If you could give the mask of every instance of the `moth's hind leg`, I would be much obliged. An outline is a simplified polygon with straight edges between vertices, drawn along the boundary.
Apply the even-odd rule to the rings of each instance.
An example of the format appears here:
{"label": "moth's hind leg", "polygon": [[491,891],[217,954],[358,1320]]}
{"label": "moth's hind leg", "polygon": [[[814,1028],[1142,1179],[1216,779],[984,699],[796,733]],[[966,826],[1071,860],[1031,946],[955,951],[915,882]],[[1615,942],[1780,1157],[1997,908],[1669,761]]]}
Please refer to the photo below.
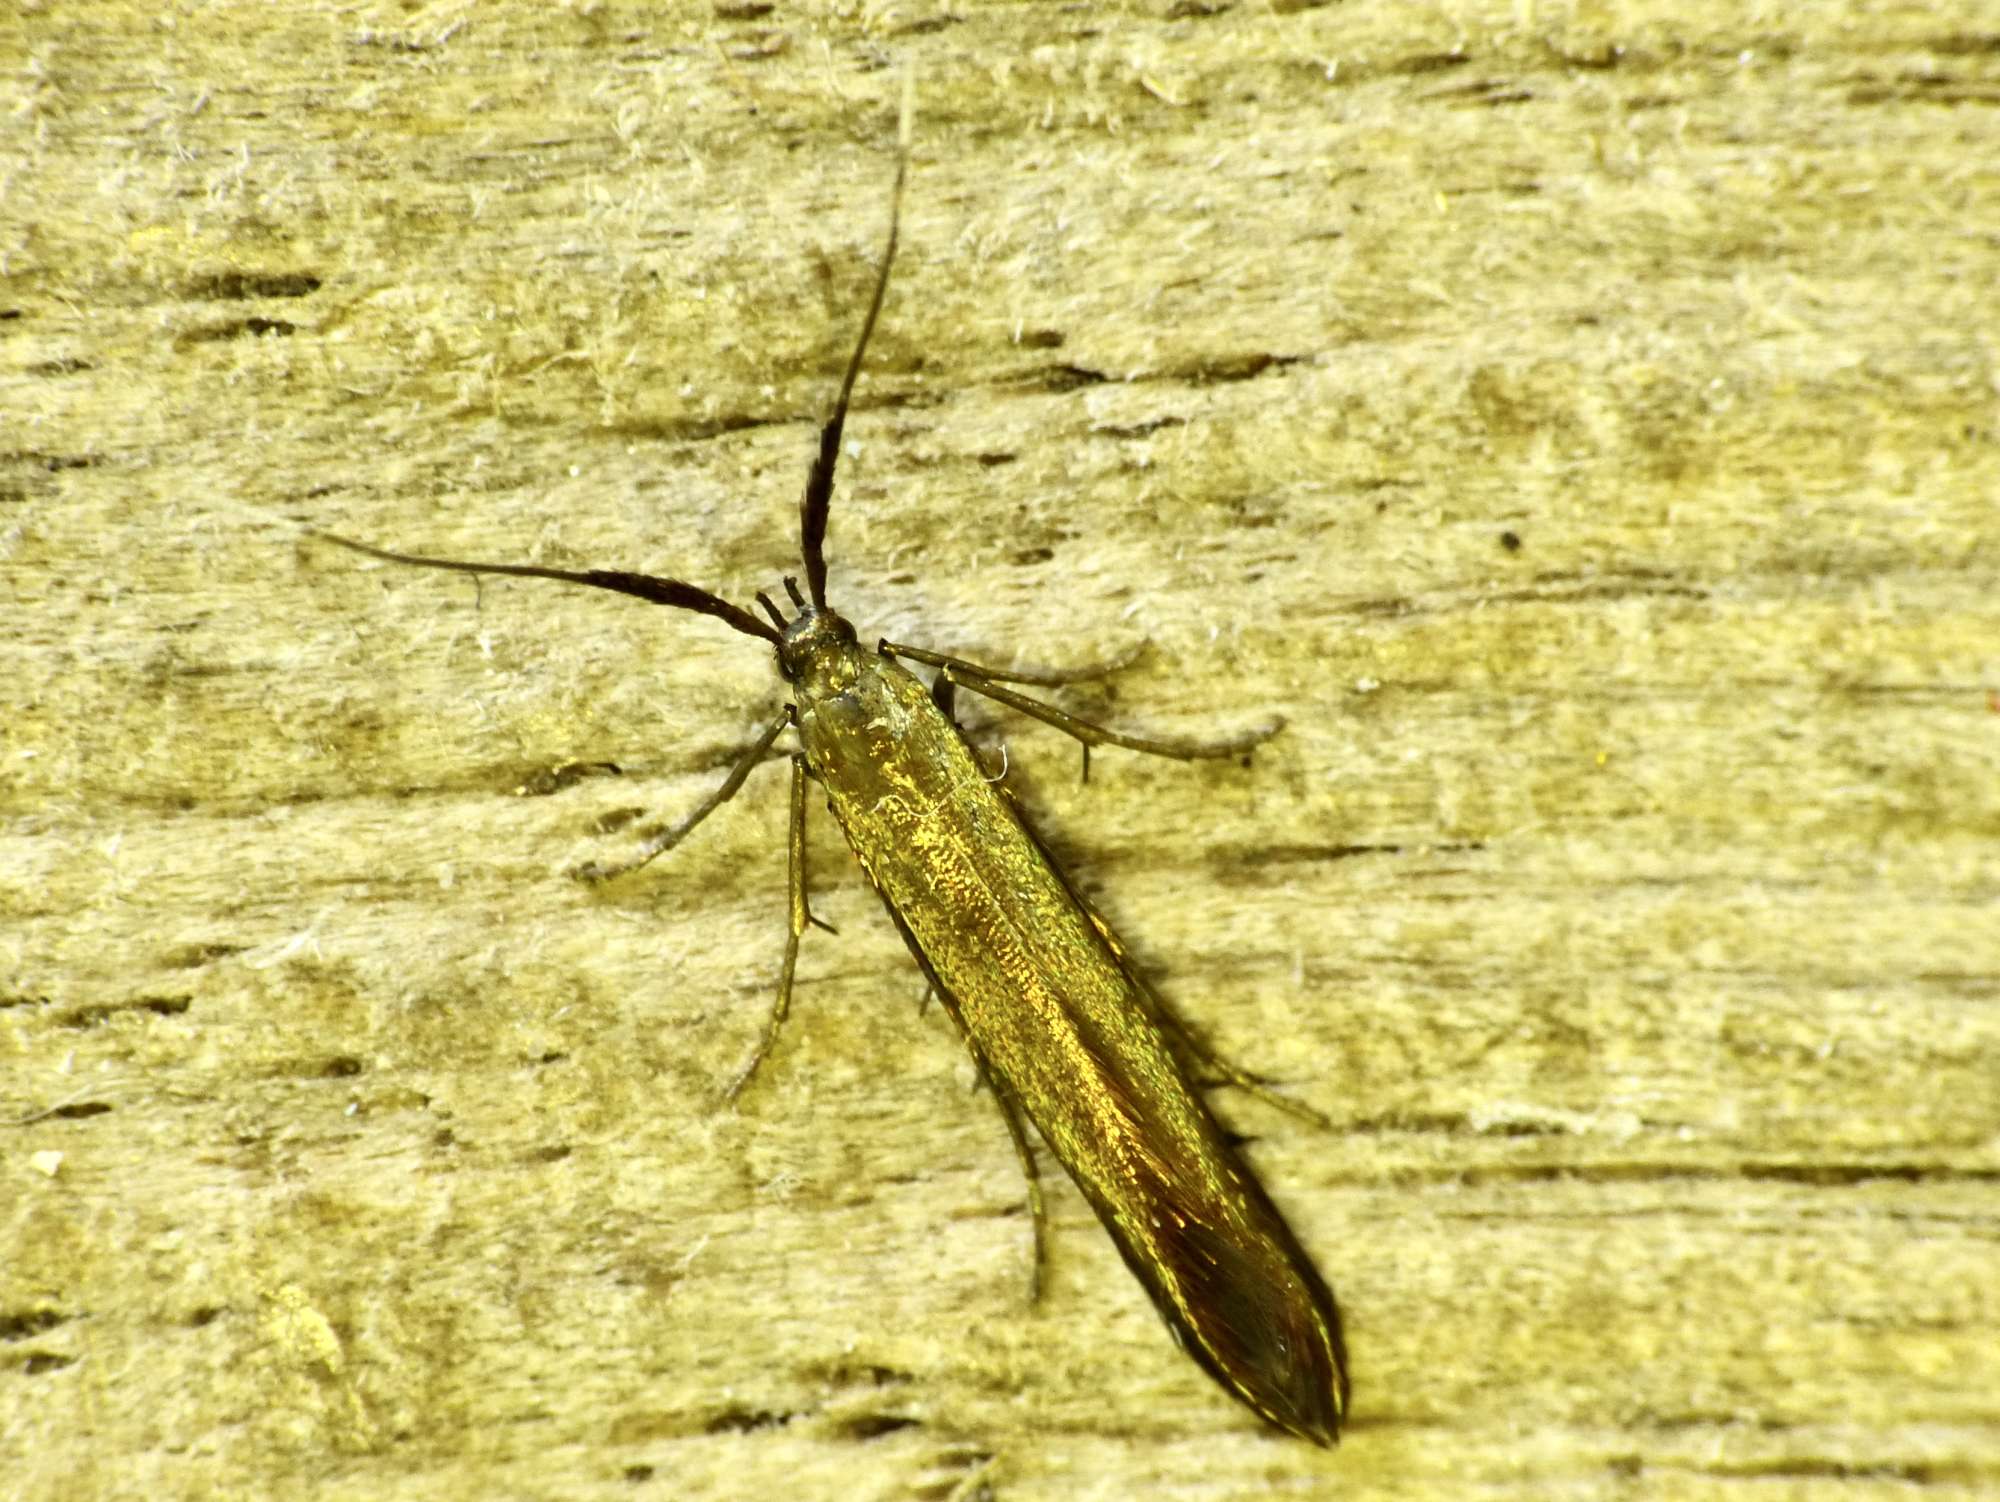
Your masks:
{"label": "moth's hind leg", "polygon": [[[1244,755],[1282,728],[1282,718],[1250,731],[1217,740],[1164,739],[1135,736],[1103,727],[1002,686],[1006,682],[1057,683],[1102,673],[1063,676],[990,670],[952,656],[884,641],[881,651],[939,668],[939,681],[965,688],[1047,723],[1078,740],[1083,746],[1083,775],[1087,781],[1091,746],[1103,743],[1179,760],[1224,758]],[[941,699],[935,686],[932,694],[941,707],[950,702],[948,694]]]}
{"label": "moth's hind leg", "polygon": [[1043,1276],[1047,1258],[1047,1226],[1045,1206],[1037,1162],[1018,1104],[1005,1087],[996,1082],[982,1064],[980,1071],[1002,1113],[1018,1156],[1026,1180],[1027,1201],[1032,1224],[1032,1259],[1029,1290],[1030,1303],[1038,1302],[1043,1292]]}
{"label": "moth's hind leg", "polygon": [[1191,1030],[1149,993],[1156,1016],[1175,1048],[1198,1063],[1212,1078],[1203,1080],[1204,1084],[1226,1083],[1236,1087],[1277,1109],[1320,1128],[1331,1129],[1332,1122],[1324,1114],[1275,1090],[1265,1078],[1236,1064]]}
{"label": "moth's hind leg", "polygon": [[1130,668],[1148,653],[1151,644],[1143,640],[1119,656],[1104,662],[1083,664],[1065,668],[1029,669],[998,669],[982,666],[957,657],[881,640],[877,650],[889,655],[905,657],[934,666],[952,666],[991,682],[1018,683],[1044,687],[1058,687],[1076,683],[1099,681]]}
{"label": "moth's hind leg", "polygon": [[1154,1020],[1159,1024],[1184,1065],[1193,1063],[1210,1076],[1203,1084],[1228,1083],[1282,1111],[1321,1128],[1330,1128],[1332,1123],[1324,1114],[1274,1090],[1266,1079],[1230,1060],[1188,1027],[1163,1000],[1139,972],[1127,950],[1105,920],[1080,894],[1077,899],[1089,920],[1139,992]]}
{"label": "moth's hind leg", "polygon": [[[1238,1088],[1273,1107],[1317,1127],[1331,1129],[1332,1122],[1324,1114],[1275,1090],[1265,1078],[1239,1065],[1214,1048],[1177,1017],[1135,970],[1121,952],[1121,960],[1145,997],[1153,1015],[1184,1062],[1192,1061],[1210,1076],[1201,1082],[1207,1085],[1225,1083]],[[1092,912],[1092,922],[1105,933],[1103,922]]]}
{"label": "moth's hind leg", "polygon": [[[1047,1259],[1047,1216],[1038,1165],[1017,1098],[997,1079],[968,1034],[957,999],[939,983],[927,961],[917,955],[928,984],[926,998],[935,994],[971,1053],[978,1083],[989,1089],[1003,1117],[1023,1172],[1032,1227],[1032,1256],[1029,1291],[1030,1303],[1039,1301],[1043,1285],[1043,1274]],[[891,910],[891,915],[908,943],[910,934],[900,915]]]}

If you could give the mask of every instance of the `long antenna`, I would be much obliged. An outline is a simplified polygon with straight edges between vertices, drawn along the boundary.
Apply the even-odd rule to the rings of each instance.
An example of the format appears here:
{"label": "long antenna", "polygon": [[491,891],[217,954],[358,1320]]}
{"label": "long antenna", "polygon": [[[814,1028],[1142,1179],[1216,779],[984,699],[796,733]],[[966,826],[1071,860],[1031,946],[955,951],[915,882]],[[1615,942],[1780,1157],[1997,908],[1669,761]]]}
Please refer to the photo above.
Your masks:
{"label": "long antenna", "polygon": [[676,579],[616,570],[571,571],[532,565],[490,563],[445,559],[390,551],[310,526],[302,527],[308,535],[367,556],[398,564],[470,573],[551,579],[623,593],[648,601],[702,613],[720,619],[738,631],[778,646],[782,639],[779,631],[742,609],[698,587]]}
{"label": "long antenna", "polygon": [[914,73],[905,69],[899,120],[898,156],[892,192],[888,235],[871,301],[830,415],[821,428],[818,447],[801,500],[802,553],[811,603],[819,609],[826,608],[824,547],[835,466],[852,391],[883,302],[898,241],[900,208],[909,155],[914,99]]}
{"label": "long antenna", "polygon": [[[888,235],[870,304],[830,416],[822,426],[818,448],[801,501],[802,550],[812,605],[826,608],[824,544],[835,467],[848,408],[866,348],[882,307],[898,241],[900,211],[912,133],[914,74],[905,70],[899,118],[898,154],[891,200]],[[781,629],[701,588],[677,579],[616,570],[565,570],[534,565],[490,563],[399,553],[294,521],[307,535],[370,557],[402,565],[468,573],[550,579],[614,592],[715,617],[734,629],[776,646],[783,644]],[[797,603],[797,591],[788,578],[787,585]],[[776,620],[781,614],[767,605]]]}

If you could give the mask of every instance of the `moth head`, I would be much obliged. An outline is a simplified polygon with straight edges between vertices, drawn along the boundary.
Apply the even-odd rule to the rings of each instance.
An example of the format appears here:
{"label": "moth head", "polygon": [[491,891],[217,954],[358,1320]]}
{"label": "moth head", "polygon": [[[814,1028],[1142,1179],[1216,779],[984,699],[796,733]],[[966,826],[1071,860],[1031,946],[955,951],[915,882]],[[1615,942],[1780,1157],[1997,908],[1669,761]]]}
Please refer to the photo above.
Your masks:
{"label": "moth head", "polygon": [[845,618],[829,608],[806,605],[783,628],[777,650],[780,671],[787,681],[794,682],[827,674],[839,663],[849,659],[857,641],[855,629]]}

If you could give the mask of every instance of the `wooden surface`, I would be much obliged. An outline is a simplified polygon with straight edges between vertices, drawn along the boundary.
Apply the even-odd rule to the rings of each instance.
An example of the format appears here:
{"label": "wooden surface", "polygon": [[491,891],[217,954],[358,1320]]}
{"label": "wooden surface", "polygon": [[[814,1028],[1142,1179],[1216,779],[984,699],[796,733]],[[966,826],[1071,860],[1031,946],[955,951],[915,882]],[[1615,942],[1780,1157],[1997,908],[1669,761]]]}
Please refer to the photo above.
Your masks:
{"label": "wooden surface", "polygon": [[[10,1497],[1899,1497],[2000,1491],[2000,14],[1976,2],[1760,10],[1610,4],[1109,6],[131,5],[15,5],[0,37],[0,956],[0,1470]],[[1323,1134],[1226,1090],[1216,1098],[1345,1305],[1355,1421],[1333,1454],[1267,1433],[1180,1356],[1073,1190],[1057,1185],[1048,1295],[1030,1309],[1021,1183],[1002,1125],[827,820],[813,829],[816,910],[792,1027],[736,1108],[716,1099],[760,1028],[782,945],[783,773],[768,769],[669,860],[604,890],[564,875],[700,800],[782,699],[765,652],[711,623],[581,591],[390,570],[296,540],[273,512],[416,550],[678,573],[742,600],[796,566],[795,497],[877,254],[903,64],[921,78],[903,257],[856,409],[831,528],[832,595],[865,629],[1005,663],[1145,658],[1067,705],[1121,725],[1185,733],[1290,718],[1247,771],[1100,754],[1087,787],[1057,734],[970,706],[1047,834],[1187,1017],[1336,1122]]]}

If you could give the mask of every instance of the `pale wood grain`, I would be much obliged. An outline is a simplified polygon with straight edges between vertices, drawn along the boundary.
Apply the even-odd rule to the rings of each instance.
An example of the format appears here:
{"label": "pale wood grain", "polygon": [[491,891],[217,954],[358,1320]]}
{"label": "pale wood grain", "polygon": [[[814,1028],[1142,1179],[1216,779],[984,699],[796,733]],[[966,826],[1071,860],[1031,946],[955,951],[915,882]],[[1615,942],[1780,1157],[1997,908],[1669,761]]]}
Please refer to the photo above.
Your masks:
{"label": "pale wood grain", "polygon": [[[0,114],[0,1049],[0,1467],[14,1496],[1067,1496],[1896,1496],[2000,1486],[2000,927],[1999,25],[1968,1],[1792,14],[1620,5],[678,9],[619,5],[21,6],[0,27],[18,106]],[[702,797],[782,696],[760,650],[710,623],[579,592],[388,571],[294,541],[257,506],[410,549],[675,572],[743,600],[793,566],[796,487],[868,286],[906,61],[922,76],[904,255],[855,415],[832,527],[833,597],[866,628],[991,659],[1073,663],[1151,642],[1146,659],[1073,708],[1165,732],[1291,719],[1248,771],[1100,754],[1086,788],[1054,733],[987,714],[1042,825],[1190,1019],[1337,1121],[1324,1135],[1224,1092],[1219,1098],[1348,1311],[1356,1422],[1332,1455],[1265,1433],[1178,1354],[1078,1198],[1061,1186],[1049,1295],[1029,1310],[1020,1182],[1003,1129],[829,825],[814,831],[816,910],[793,1027],[735,1110],[715,1100],[759,1028],[783,935],[782,775],[770,771],[655,870],[597,892],[562,874]],[[512,791],[569,759],[623,767],[543,798]]]}

